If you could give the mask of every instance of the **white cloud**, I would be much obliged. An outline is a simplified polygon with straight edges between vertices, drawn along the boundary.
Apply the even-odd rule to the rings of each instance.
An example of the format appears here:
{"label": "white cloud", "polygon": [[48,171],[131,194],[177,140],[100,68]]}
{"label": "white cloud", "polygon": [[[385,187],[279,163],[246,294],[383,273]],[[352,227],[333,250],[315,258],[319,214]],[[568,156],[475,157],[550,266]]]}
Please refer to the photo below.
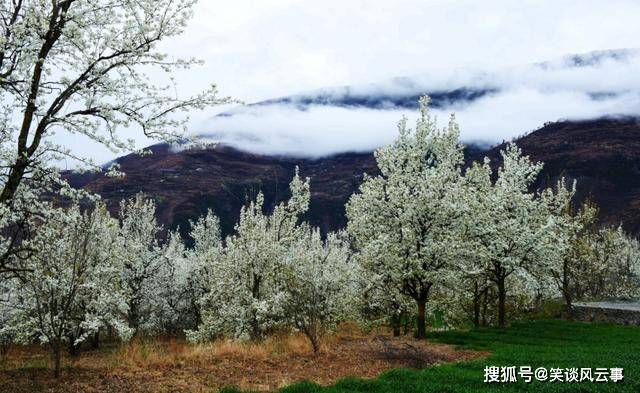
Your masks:
{"label": "white cloud", "polygon": [[248,102],[329,86],[362,84],[398,76],[445,72],[451,68],[486,69],[537,62],[571,53],[580,53],[596,50],[638,46],[640,3],[634,0],[558,0],[550,1],[528,0],[517,1],[503,0],[486,1],[402,0],[390,2],[355,0],[327,0],[319,2],[300,0],[264,0],[259,2],[248,0],[221,3],[203,0],[198,5],[196,16],[183,37],[164,45],[168,52],[184,56],[197,56],[206,60],[206,66],[184,78],[185,88],[198,87],[202,81],[217,81],[224,91]]}
{"label": "white cloud", "polygon": [[545,122],[566,119],[585,119],[621,115],[640,115],[640,52],[625,52],[629,57],[615,61],[607,59],[588,66],[570,66],[562,59],[548,64],[544,67],[532,65],[505,69],[497,72],[462,72],[457,74],[406,79],[344,89],[325,89],[320,93],[336,101],[331,105],[300,105],[296,103],[252,106],[236,108],[231,116],[219,116],[202,123],[198,130],[216,140],[258,153],[319,156],[348,151],[369,151],[391,141],[395,135],[395,125],[402,116],[415,117],[416,111],[409,108],[388,108],[380,109],[343,106],[347,95],[411,95],[443,89],[452,89],[464,87],[497,87],[498,92],[487,95],[470,103],[456,103],[433,111],[444,124],[451,112],[455,113],[461,125],[461,139],[470,142],[496,143],[541,127]]}
{"label": "white cloud", "polygon": [[[212,139],[257,153],[318,157],[346,151],[370,151],[393,140],[396,135],[396,124],[403,115],[414,121],[416,115],[415,111],[403,110],[376,110],[364,108],[353,109],[328,106],[312,106],[304,111],[283,105],[252,107],[233,117],[215,117],[209,127],[216,130],[209,134]],[[640,112],[640,96],[635,93],[606,100],[594,101],[588,96],[578,93],[559,92],[546,94],[536,90],[520,89],[484,99],[454,112],[461,127],[461,138],[466,141],[491,144],[540,127],[544,122],[565,119],[580,119],[613,114],[622,115]],[[432,110],[443,127],[451,112],[446,110]]]}

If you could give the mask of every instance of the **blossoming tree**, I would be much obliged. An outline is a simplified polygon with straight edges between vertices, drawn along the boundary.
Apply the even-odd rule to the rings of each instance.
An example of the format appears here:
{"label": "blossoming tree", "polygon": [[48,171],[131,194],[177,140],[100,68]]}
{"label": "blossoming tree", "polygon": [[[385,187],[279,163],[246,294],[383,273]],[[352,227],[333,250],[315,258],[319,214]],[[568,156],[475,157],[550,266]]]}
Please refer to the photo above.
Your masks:
{"label": "blossoming tree", "polygon": [[71,151],[63,142],[65,135],[99,144],[115,152],[135,150],[132,132],[167,141],[175,141],[183,137],[188,118],[180,113],[228,102],[228,98],[218,98],[215,84],[192,96],[178,96],[173,76],[177,71],[200,64],[196,59],[176,59],[158,50],[160,41],[180,35],[191,17],[196,0],[54,0],[50,1],[12,0],[0,2],[0,229],[0,272],[15,273],[14,261],[29,254],[20,241],[32,233],[34,223],[48,206],[38,206],[40,195],[57,189],[59,179],[50,162],[69,158],[91,168],[100,168],[91,158]]}
{"label": "blossoming tree", "polygon": [[101,204],[91,213],[82,213],[77,205],[70,208],[54,210],[47,218],[46,225],[41,227],[28,244],[36,250],[31,257],[23,261],[21,278],[12,280],[14,293],[11,299],[14,311],[13,328],[19,332],[18,340],[28,343],[34,338],[49,345],[53,359],[55,376],[59,377],[62,343],[68,343],[72,348],[103,327],[115,328],[123,338],[127,339],[132,334],[125,321],[127,305],[118,281],[118,266],[116,249],[118,225]]}
{"label": "blossoming tree", "polygon": [[349,233],[354,237],[364,268],[384,277],[387,282],[415,301],[418,313],[418,337],[426,337],[426,306],[432,287],[452,278],[455,271],[454,264],[461,247],[459,224],[463,216],[457,199],[461,183],[461,171],[463,160],[462,146],[458,142],[459,132],[453,116],[447,127],[438,130],[435,119],[428,114],[428,97],[420,101],[421,111],[415,131],[408,128],[404,118],[399,124],[399,135],[393,143],[376,151],[375,156],[382,175],[374,177],[365,177],[357,193],[352,196],[346,207]]}
{"label": "blossoming tree", "polygon": [[205,307],[203,321],[197,332],[191,332],[190,337],[196,341],[226,335],[256,339],[262,338],[265,330],[282,322],[282,302],[285,297],[278,284],[281,262],[294,242],[302,236],[304,229],[300,224],[301,215],[308,211],[309,197],[309,182],[301,179],[297,173],[290,184],[291,198],[275,207],[271,215],[264,212],[264,198],[262,194],[241,210],[240,219],[235,229],[235,234],[227,238],[224,254],[211,265],[211,289],[203,300]]}
{"label": "blossoming tree", "polygon": [[282,303],[283,313],[292,326],[303,333],[308,338],[315,353],[319,352],[322,336],[339,321],[352,318],[358,293],[359,266],[351,259],[351,251],[343,233],[330,233],[324,241],[318,229],[308,229],[288,250],[281,268],[279,284],[285,296]]}
{"label": "blossoming tree", "polygon": [[158,242],[158,235],[161,230],[155,219],[155,204],[141,193],[129,200],[123,200],[120,205],[119,255],[120,265],[120,282],[126,297],[127,307],[127,320],[130,326],[136,334],[141,331],[150,331],[157,330],[158,323],[156,310],[158,307],[157,302],[162,301],[159,291],[162,285],[156,280],[162,268],[162,259],[163,251]]}
{"label": "blossoming tree", "polygon": [[472,218],[467,229],[470,235],[468,244],[475,266],[471,271],[475,271],[481,282],[490,281],[497,288],[498,306],[498,326],[506,326],[506,302],[510,287],[530,293],[535,291],[549,256],[549,252],[553,247],[553,225],[547,205],[542,199],[540,194],[530,191],[531,186],[542,168],[542,164],[531,162],[516,145],[511,144],[501,152],[502,162],[493,179],[494,174],[489,161],[485,160],[484,165],[477,165],[466,173],[468,179],[475,178],[470,183],[475,188]]}

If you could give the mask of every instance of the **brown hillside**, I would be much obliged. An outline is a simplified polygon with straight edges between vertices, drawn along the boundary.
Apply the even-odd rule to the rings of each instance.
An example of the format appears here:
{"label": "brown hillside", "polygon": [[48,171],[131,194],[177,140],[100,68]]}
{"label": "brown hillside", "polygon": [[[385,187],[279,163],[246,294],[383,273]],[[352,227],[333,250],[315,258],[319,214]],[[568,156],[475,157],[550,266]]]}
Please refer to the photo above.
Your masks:
{"label": "brown hillside", "polygon": [[[242,205],[261,189],[269,206],[288,196],[287,185],[293,175],[295,166],[299,164],[302,175],[311,177],[312,200],[308,219],[325,231],[345,227],[344,205],[361,181],[363,173],[376,174],[377,168],[372,153],[347,153],[315,160],[255,155],[224,146],[214,148],[173,151],[166,145],[152,146],[154,154],[144,157],[130,155],[117,159],[127,176],[121,179],[109,178],[91,174],[66,174],[72,185],[86,188],[101,194],[115,212],[119,200],[129,197],[141,191],[154,198],[158,206],[158,215],[161,222],[172,228],[179,226],[186,233],[189,220],[196,218],[210,208],[221,218],[224,234],[232,231]],[[545,161],[544,171],[539,180],[539,186],[551,185],[562,176],[578,182],[578,198],[591,197],[601,208],[602,221],[607,224],[624,223],[625,228],[635,233],[640,233],[640,122],[636,119],[601,119],[588,121],[551,123],[517,140],[518,144],[531,159]],[[486,151],[469,149],[469,160],[482,158],[485,154],[497,162],[502,145]]]}

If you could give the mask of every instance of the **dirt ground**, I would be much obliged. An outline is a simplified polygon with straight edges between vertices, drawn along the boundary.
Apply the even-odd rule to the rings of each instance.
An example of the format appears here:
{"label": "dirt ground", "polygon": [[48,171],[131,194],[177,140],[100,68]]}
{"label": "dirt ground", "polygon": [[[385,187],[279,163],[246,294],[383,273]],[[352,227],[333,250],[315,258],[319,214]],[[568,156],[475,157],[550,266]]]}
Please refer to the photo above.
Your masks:
{"label": "dirt ground", "polygon": [[457,350],[450,346],[405,337],[395,338],[384,335],[339,334],[328,338],[320,354],[314,355],[302,336],[291,336],[270,339],[260,344],[248,344],[226,341],[205,345],[189,345],[180,340],[139,341],[122,345],[105,345],[102,349],[84,352],[76,358],[64,358],[62,374],[58,381],[52,378],[47,353],[40,347],[19,347],[12,350],[4,364],[0,365],[0,392],[214,392],[222,386],[235,386],[244,390],[272,391],[282,386],[301,380],[311,380],[325,385],[347,376],[372,378],[391,368],[402,367],[422,367],[432,364],[474,359],[487,354],[465,350]]}

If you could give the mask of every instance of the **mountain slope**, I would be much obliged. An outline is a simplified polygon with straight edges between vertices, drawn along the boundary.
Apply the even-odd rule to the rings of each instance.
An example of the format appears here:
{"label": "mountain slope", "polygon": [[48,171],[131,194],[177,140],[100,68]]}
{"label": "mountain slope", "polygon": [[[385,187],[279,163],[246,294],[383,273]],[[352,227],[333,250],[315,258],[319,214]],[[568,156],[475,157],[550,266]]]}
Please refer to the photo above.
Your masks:
{"label": "mountain slope", "polygon": [[[188,222],[205,213],[210,207],[221,219],[223,232],[227,234],[232,231],[242,205],[260,191],[264,192],[266,202],[269,207],[288,196],[287,186],[298,164],[302,176],[311,178],[311,208],[307,218],[325,231],[345,227],[344,205],[352,193],[356,191],[364,173],[378,174],[372,153],[345,153],[315,160],[257,155],[220,145],[215,148],[174,151],[167,145],[152,146],[153,155],[143,157],[131,155],[117,159],[127,176],[121,179],[92,174],[65,174],[71,184],[97,192],[105,198],[112,211],[116,211],[119,200],[143,192],[155,199],[158,206],[158,219],[169,228],[180,226],[183,233],[188,231]],[[625,228],[636,234],[640,233],[640,121],[631,118],[551,123],[517,140],[517,144],[534,160],[546,162],[537,186],[553,185],[561,177],[578,180],[578,199],[591,198],[601,207],[601,219],[606,224],[624,223]],[[499,162],[500,145],[487,151],[468,149],[469,160],[480,159],[486,154],[495,162]]]}
{"label": "mountain slope", "polygon": [[[617,225],[621,223],[628,230],[636,234],[640,234],[640,119],[632,118],[606,119],[552,123],[516,141],[519,147],[534,160],[544,162],[544,168],[538,182],[539,187],[553,186],[562,176],[570,181],[577,180],[577,200],[581,201],[588,198],[596,202],[600,208],[601,221],[607,225]],[[500,145],[485,153],[490,159],[499,161],[499,152],[505,145]]]}
{"label": "mountain slope", "polygon": [[262,156],[244,152],[225,146],[206,149],[194,149],[175,152],[166,145],[156,145],[151,148],[154,154],[147,156],[128,155],[117,160],[126,175],[123,179],[109,178],[95,174],[66,174],[67,179],[74,187],[84,187],[103,196],[112,212],[116,211],[119,200],[143,192],[154,199],[157,204],[159,221],[171,228],[179,226],[184,234],[190,221],[212,209],[220,218],[223,233],[230,234],[238,218],[241,206],[260,192],[264,192],[266,205],[271,208],[279,201],[289,197],[288,184],[294,175],[295,167],[299,165],[301,176],[311,178],[312,199],[310,211],[307,218],[325,231],[345,226],[344,205],[360,183],[364,173],[378,173],[372,153],[348,153],[315,160]]}

